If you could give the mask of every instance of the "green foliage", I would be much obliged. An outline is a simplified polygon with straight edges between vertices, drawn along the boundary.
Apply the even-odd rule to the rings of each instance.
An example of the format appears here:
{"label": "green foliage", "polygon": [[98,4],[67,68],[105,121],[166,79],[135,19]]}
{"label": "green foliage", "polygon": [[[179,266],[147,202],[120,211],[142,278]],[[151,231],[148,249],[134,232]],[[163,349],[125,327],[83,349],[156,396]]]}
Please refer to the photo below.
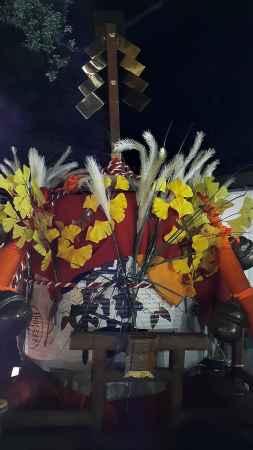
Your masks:
{"label": "green foliage", "polygon": [[50,81],[55,81],[60,70],[67,65],[76,46],[75,39],[71,37],[72,29],[67,22],[69,8],[73,0],[1,0],[0,9],[0,22],[14,27],[22,32],[24,36],[24,44],[29,50],[42,53],[45,57],[47,63],[48,69],[46,74]]}

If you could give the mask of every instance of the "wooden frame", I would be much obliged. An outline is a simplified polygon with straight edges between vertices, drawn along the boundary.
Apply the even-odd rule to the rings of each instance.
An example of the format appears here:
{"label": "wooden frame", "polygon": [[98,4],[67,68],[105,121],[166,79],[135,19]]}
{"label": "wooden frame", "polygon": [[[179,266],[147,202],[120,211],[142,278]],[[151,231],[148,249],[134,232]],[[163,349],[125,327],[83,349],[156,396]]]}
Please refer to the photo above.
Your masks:
{"label": "wooden frame", "polygon": [[[152,333],[146,332],[126,333],[106,332],[98,331],[98,332],[79,334],[73,334],[71,341],[71,349],[76,350],[93,350],[92,389],[92,398],[90,411],[55,411],[51,410],[45,411],[9,411],[3,417],[3,425],[8,429],[13,429],[27,427],[46,427],[75,426],[86,425],[90,426],[96,431],[100,431],[103,425],[105,401],[105,386],[107,382],[115,382],[124,380],[124,373],[114,370],[106,368],[107,351],[126,351],[130,337],[146,340],[151,338],[155,338],[155,353],[162,351],[170,350],[170,367],[163,369],[156,369],[155,375],[157,379],[165,381],[168,387],[170,398],[170,405],[168,405],[168,423],[170,416],[176,418],[182,407],[183,385],[184,358],[186,350],[206,350],[208,346],[208,336],[200,334],[165,333]],[[149,382],[149,380],[140,380],[134,382]]]}

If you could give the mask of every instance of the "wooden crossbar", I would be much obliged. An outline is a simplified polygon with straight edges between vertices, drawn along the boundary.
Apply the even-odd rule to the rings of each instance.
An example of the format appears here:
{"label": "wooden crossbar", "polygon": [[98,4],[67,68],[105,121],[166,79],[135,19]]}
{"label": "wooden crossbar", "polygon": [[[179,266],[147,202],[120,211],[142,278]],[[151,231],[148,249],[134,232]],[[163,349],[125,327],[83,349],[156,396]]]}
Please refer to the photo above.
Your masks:
{"label": "wooden crossbar", "polygon": [[[138,332],[136,333],[111,333],[99,331],[98,332],[79,334],[74,334],[71,339],[71,350],[93,350],[92,391],[91,406],[90,410],[80,411],[54,411],[50,410],[46,411],[10,411],[2,416],[4,428],[11,429],[21,428],[60,427],[85,425],[90,426],[96,431],[100,431],[103,425],[106,396],[106,382],[112,382],[123,381],[131,383],[133,380],[124,378],[124,373],[106,367],[107,351],[127,351],[129,342],[136,338],[141,346],[142,339],[144,352],[150,349],[156,353],[168,350],[170,351],[170,363],[168,368],[160,369],[156,369],[154,373],[157,380],[166,382],[170,401],[168,408],[168,423],[180,416],[183,394],[183,379],[185,350],[200,350],[205,351],[208,347],[208,337],[201,334],[163,333]],[[146,380],[134,380],[134,382],[140,383],[154,381],[148,379]],[[147,345],[148,339],[152,339],[152,345]]]}

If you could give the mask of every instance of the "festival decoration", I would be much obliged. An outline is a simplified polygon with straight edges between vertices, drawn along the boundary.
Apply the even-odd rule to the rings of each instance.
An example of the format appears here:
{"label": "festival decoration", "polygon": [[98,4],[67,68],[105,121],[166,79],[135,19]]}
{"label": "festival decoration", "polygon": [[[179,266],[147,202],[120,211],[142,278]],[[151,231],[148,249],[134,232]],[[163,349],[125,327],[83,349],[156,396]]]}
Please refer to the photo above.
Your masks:
{"label": "festival decoration", "polygon": [[[197,298],[199,285],[216,273],[221,273],[232,294],[241,293],[235,275],[242,277],[240,269],[233,271],[232,287],[227,269],[231,264],[231,258],[236,258],[230,246],[229,238],[238,238],[238,229],[242,232],[251,224],[253,201],[246,197],[237,218],[226,218],[225,211],[232,206],[228,188],[232,180],[220,186],[213,174],[219,161],[210,161],[215,155],[214,149],[200,150],[205,134],[198,132],[189,153],[185,157],[180,151],[168,162],[165,147],[159,148],[158,143],[150,132],[144,132],[143,137],[147,146],[129,139],[118,141],[113,150],[118,155],[126,151],[137,150],[140,156],[140,175],[136,175],[119,160],[114,159],[104,171],[92,157],[87,158],[85,168],[79,170],[76,163],[64,163],[70,152],[69,148],[53,167],[47,168],[44,159],[35,149],[30,149],[28,157],[29,165],[20,165],[16,150],[12,148],[13,162],[5,160],[1,167],[0,185],[5,199],[1,206],[0,223],[5,233],[11,235],[12,251],[22,249],[36,255],[36,260],[41,262],[32,271],[45,277],[45,284],[65,287],[75,285],[75,280],[82,278],[81,285],[85,292],[84,300],[87,304],[85,321],[98,327],[99,321],[119,327],[125,325],[135,327],[139,312],[148,314],[151,328],[155,327],[160,320],[171,321],[172,307],[179,304],[186,298]],[[149,289],[152,294],[148,307],[145,295]],[[71,210],[66,210],[66,205],[71,205]],[[6,286],[11,281],[6,276]]]}

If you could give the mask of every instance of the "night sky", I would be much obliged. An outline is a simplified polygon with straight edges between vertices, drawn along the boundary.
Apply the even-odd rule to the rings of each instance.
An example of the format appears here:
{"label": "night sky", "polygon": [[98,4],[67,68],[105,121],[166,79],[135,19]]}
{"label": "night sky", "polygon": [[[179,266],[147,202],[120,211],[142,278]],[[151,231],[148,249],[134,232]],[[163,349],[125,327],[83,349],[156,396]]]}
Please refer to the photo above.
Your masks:
{"label": "night sky", "polygon": [[[137,25],[128,30],[126,37],[143,49],[138,59],[147,66],[142,76],[151,84],[147,93],[153,100],[143,114],[135,112],[122,104],[121,111],[121,135],[140,139],[143,129],[151,129],[161,143],[169,123],[172,119],[174,123],[167,141],[167,149],[172,156],[180,145],[191,123],[192,132],[186,144],[186,150],[191,143],[195,131],[202,129],[207,133],[206,145],[215,147],[222,162],[220,172],[228,174],[252,161],[253,133],[253,2],[245,0],[241,2],[179,0],[175,2],[168,1],[163,8],[147,17]],[[83,52],[74,54],[72,61],[55,82],[50,84],[44,75],[46,70],[43,58],[21,47],[22,36],[9,27],[0,26],[0,121],[1,125],[0,142],[1,156],[6,156],[10,145],[17,145],[24,158],[29,146],[36,146],[51,161],[69,145],[73,147],[74,156],[81,161],[87,154],[96,154],[104,164],[109,157],[109,148],[106,109],[99,112],[88,121],[82,118],[74,106],[82,98],[77,88],[84,77],[80,68],[88,59]],[[73,27],[73,32],[82,50],[93,38],[93,9],[121,9],[128,21],[156,1],[154,0],[105,1],[77,0],[71,10],[69,20]]]}

